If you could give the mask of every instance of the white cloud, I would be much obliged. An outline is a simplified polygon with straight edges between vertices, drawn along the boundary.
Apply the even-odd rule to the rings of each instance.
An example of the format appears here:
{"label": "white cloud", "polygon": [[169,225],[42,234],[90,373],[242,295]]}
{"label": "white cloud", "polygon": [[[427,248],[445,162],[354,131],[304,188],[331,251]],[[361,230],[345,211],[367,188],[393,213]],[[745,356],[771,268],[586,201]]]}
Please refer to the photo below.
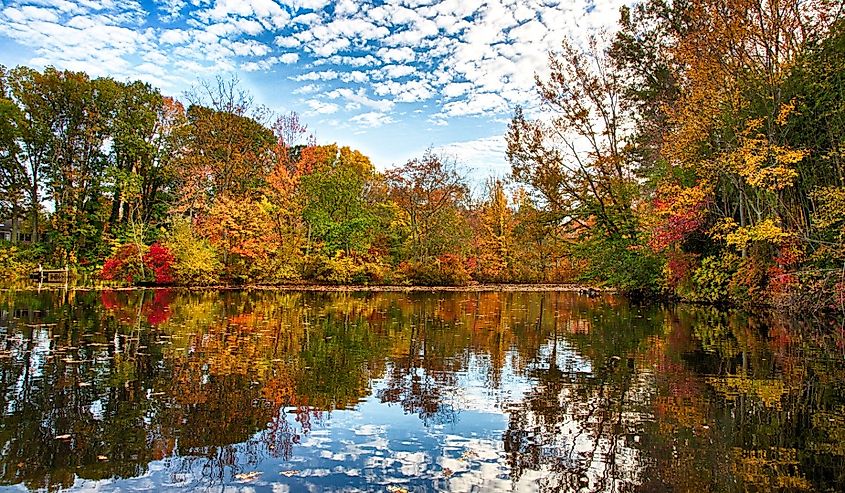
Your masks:
{"label": "white cloud", "polygon": [[327,71],[309,72],[293,77],[292,76],[292,80],[297,81],[311,81],[324,80],[322,81],[334,80],[338,78],[340,74],[333,70],[325,70]]}
{"label": "white cloud", "polygon": [[267,28],[271,27],[280,28],[285,27],[290,18],[289,13],[277,3],[272,0],[215,0],[212,8],[205,10],[200,10],[197,15],[200,19],[221,21],[230,18],[254,19],[268,24]]}
{"label": "white cloud", "polygon": [[[439,1],[303,0],[154,0],[152,16],[137,0],[6,0],[0,8],[0,37],[11,39],[32,52],[30,63],[89,71],[93,75],[142,78],[163,86],[178,85],[197,76],[237,70],[252,71],[277,70],[287,79],[303,84],[294,92],[320,96],[311,101],[339,100],[342,105],[309,107],[311,112],[374,110],[354,117],[363,124],[401,117],[402,104],[430,104],[425,113],[432,125],[443,125],[454,117],[483,116],[497,120],[509,114],[515,104],[531,105],[534,97],[534,74],[546,74],[546,52],[557,48],[564,37],[583,39],[589,34],[615,26],[619,7],[633,0],[567,0],[445,0]],[[300,63],[309,72],[291,66]]]}
{"label": "white cloud", "polygon": [[293,94],[309,94],[314,93],[320,90],[322,86],[315,84],[308,84],[298,87],[297,89],[293,90]]}
{"label": "white cloud", "polygon": [[456,116],[462,116],[497,113],[504,113],[509,111],[508,104],[506,100],[496,93],[475,93],[470,95],[467,99],[446,103],[443,107],[442,114],[449,117]]}
{"label": "white cloud", "polygon": [[333,114],[339,110],[339,106],[333,103],[325,102],[314,99],[306,101],[307,106],[311,109],[310,114]]}
{"label": "white cloud", "polygon": [[375,109],[382,113],[393,109],[395,103],[391,100],[383,99],[378,100],[367,97],[365,89],[362,88],[356,91],[348,88],[339,88],[326,94],[331,99],[336,99],[341,98],[348,102],[347,107],[350,109],[356,109],[363,106]]}
{"label": "white cloud", "polygon": [[427,82],[420,80],[395,81],[390,80],[375,85],[374,92],[380,96],[391,95],[395,101],[406,103],[424,101],[431,98],[435,93]]}
{"label": "white cloud", "polygon": [[353,71],[349,72],[339,73],[339,78],[341,81],[349,83],[349,82],[362,83],[368,82],[369,79],[366,73],[361,71]]}
{"label": "white cloud", "polygon": [[335,55],[330,57],[320,59],[314,62],[314,65],[322,65],[326,64],[343,65],[353,67],[358,67],[371,66],[379,64],[379,61],[371,55],[359,56],[345,56]]}
{"label": "white cloud", "polygon": [[297,38],[290,36],[279,36],[275,38],[274,43],[278,46],[284,48],[295,48],[300,46],[301,42]]}
{"label": "white cloud", "polygon": [[309,26],[317,25],[322,22],[322,17],[318,14],[314,12],[310,12],[310,13],[298,15],[291,20],[292,23]]}
{"label": "white cloud", "polygon": [[300,10],[304,9],[309,10],[318,10],[323,8],[331,2],[328,0],[293,0],[292,5],[295,9]]}
{"label": "white cloud", "polygon": [[478,178],[493,176],[504,177],[509,173],[510,167],[506,155],[506,142],[504,136],[492,136],[489,137],[466,141],[456,142],[436,147],[432,149],[437,153],[447,156],[471,170],[473,175]]}
{"label": "white cloud", "polygon": [[377,56],[386,62],[413,62],[416,58],[416,54],[410,47],[403,47],[401,48],[382,48],[377,51]]}
{"label": "white cloud", "polygon": [[299,58],[299,53],[287,53],[280,56],[275,56],[260,60],[247,62],[241,65],[242,69],[248,72],[252,72],[262,70],[267,70],[278,64],[287,64],[296,63]]}
{"label": "white cloud", "polygon": [[389,78],[392,79],[404,77],[413,74],[418,70],[414,67],[409,65],[386,65],[379,70]]}
{"label": "white cloud", "polygon": [[164,44],[174,45],[179,44],[183,44],[189,41],[191,37],[190,32],[180,29],[168,29],[162,31],[159,36],[159,40]]}
{"label": "white cloud", "polygon": [[179,17],[187,3],[187,0],[156,0],[156,3],[159,4],[159,10],[163,13],[159,16],[163,21],[168,22],[173,20]]}
{"label": "white cloud", "polygon": [[396,122],[393,118],[386,114],[381,112],[374,111],[357,115],[349,119],[349,121],[362,127],[371,128],[378,127]]}

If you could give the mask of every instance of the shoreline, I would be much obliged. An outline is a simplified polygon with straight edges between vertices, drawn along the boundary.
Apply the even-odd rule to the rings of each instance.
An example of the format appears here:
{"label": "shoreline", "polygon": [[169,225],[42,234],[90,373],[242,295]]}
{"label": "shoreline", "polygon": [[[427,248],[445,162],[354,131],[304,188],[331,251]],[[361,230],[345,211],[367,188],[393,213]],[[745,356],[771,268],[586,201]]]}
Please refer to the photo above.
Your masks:
{"label": "shoreline", "polygon": [[268,285],[229,285],[207,286],[67,286],[60,284],[49,284],[14,287],[2,287],[0,291],[55,291],[59,290],[78,291],[119,291],[160,290],[167,289],[183,291],[251,291],[310,292],[545,292],[587,292],[591,294],[615,294],[617,290],[609,288],[599,288],[576,284],[542,284],[475,284],[463,286],[379,285],[332,285],[310,284]]}

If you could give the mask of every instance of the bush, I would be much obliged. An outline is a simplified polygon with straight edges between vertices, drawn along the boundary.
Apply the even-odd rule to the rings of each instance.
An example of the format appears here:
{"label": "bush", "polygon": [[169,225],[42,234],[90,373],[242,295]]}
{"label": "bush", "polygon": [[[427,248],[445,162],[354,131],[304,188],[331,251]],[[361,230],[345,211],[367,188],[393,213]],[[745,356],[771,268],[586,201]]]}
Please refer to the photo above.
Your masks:
{"label": "bush", "polygon": [[573,254],[575,258],[583,259],[586,263],[586,268],[578,280],[609,285],[627,294],[640,297],[650,297],[662,292],[663,281],[662,277],[664,260],[644,245],[636,244],[624,238],[593,237],[573,247]]}
{"label": "bush", "polygon": [[334,257],[319,256],[314,259],[311,266],[311,276],[315,281],[338,285],[353,284],[361,285],[374,284],[381,284],[390,279],[390,269],[377,258],[345,254],[339,251]]}
{"label": "bush", "polygon": [[143,260],[146,267],[152,271],[155,283],[160,284],[170,284],[174,282],[174,278],[173,265],[176,260],[168,248],[157,243],[155,243],[149,247],[149,251],[144,255]]}
{"label": "bush", "polygon": [[170,284],[174,282],[173,269],[174,258],[167,247],[155,243],[149,247],[142,245],[132,244],[117,245],[112,254],[105,262],[99,274],[102,279],[111,281],[120,280],[131,284],[145,283]]}
{"label": "bush", "polygon": [[0,277],[7,279],[20,279],[27,278],[30,273],[38,267],[38,252],[31,249],[22,249],[15,245],[0,247]]}
{"label": "bush", "polygon": [[172,268],[174,280],[177,284],[190,285],[211,285],[219,282],[223,267],[213,246],[206,240],[195,235],[189,222],[180,218],[173,222],[170,230],[164,239],[164,244],[173,256]]}
{"label": "bush", "polygon": [[701,264],[692,274],[692,289],[688,292],[678,292],[684,297],[693,301],[714,302],[725,302],[730,300],[731,290],[731,282],[740,264],[740,259],[734,253],[724,253],[720,255],[703,258]]}
{"label": "bush", "polygon": [[400,274],[413,284],[433,286],[461,286],[469,284],[471,280],[470,272],[475,267],[474,260],[467,259],[459,255],[446,253],[436,258],[416,260],[404,262],[399,266]]}
{"label": "bush", "polygon": [[110,281],[120,280],[129,283],[138,283],[148,281],[153,279],[152,274],[144,265],[143,258],[146,252],[146,247],[133,244],[124,244],[115,247],[112,254],[105,262],[101,271],[101,278]]}

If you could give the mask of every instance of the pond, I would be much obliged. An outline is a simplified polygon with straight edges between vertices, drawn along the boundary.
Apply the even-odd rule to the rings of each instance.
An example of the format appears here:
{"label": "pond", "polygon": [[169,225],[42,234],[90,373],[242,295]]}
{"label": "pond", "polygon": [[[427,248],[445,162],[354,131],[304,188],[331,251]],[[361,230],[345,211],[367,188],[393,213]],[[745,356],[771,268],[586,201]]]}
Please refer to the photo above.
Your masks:
{"label": "pond", "polygon": [[611,294],[593,298],[565,292],[453,292],[339,293],[258,291],[237,292],[139,291],[0,292],[0,404],[0,490],[137,491],[483,491],[710,491],[785,490],[834,491],[845,489],[845,337],[840,327],[793,323],[704,307],[635,305]]}

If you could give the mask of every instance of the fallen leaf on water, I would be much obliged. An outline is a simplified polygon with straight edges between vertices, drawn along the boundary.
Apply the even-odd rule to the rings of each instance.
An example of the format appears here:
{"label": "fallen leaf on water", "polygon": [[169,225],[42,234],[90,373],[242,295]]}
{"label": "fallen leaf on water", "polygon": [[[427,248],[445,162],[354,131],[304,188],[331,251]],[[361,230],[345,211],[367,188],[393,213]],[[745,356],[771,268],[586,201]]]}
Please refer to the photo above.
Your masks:
{"label": "fallen leaf on water", "polygon": [[287,477],[291,477],[298,474],[300,472],[296,470],[287,470],[281,472],[282,475]]}
{"label": "fallen leaf on water", "polygon": [[465,450],[460,458],[460,460],[464,461],[479,457],[478,456],[478,454],[472,450],[467,449],[469,450]]}
{"label": "fallen leaf on water", "polygon": [[387,491],[391,493],[409,493],[409,490],[403,487],[392,485],[391,485],[387,487]]}
{"label": "fallen leaf on water", "polygon": [[453,471],[449,468],[444,468],[442,471],[444,477],[450,477],[453,475]]}
{"label": "fallen leaf on water", "polygon": [[235,475],[235,479],[242,481],[250,481],[254,480],[260,476],[262,472],[256,471],[245,473],[239,473]]}

